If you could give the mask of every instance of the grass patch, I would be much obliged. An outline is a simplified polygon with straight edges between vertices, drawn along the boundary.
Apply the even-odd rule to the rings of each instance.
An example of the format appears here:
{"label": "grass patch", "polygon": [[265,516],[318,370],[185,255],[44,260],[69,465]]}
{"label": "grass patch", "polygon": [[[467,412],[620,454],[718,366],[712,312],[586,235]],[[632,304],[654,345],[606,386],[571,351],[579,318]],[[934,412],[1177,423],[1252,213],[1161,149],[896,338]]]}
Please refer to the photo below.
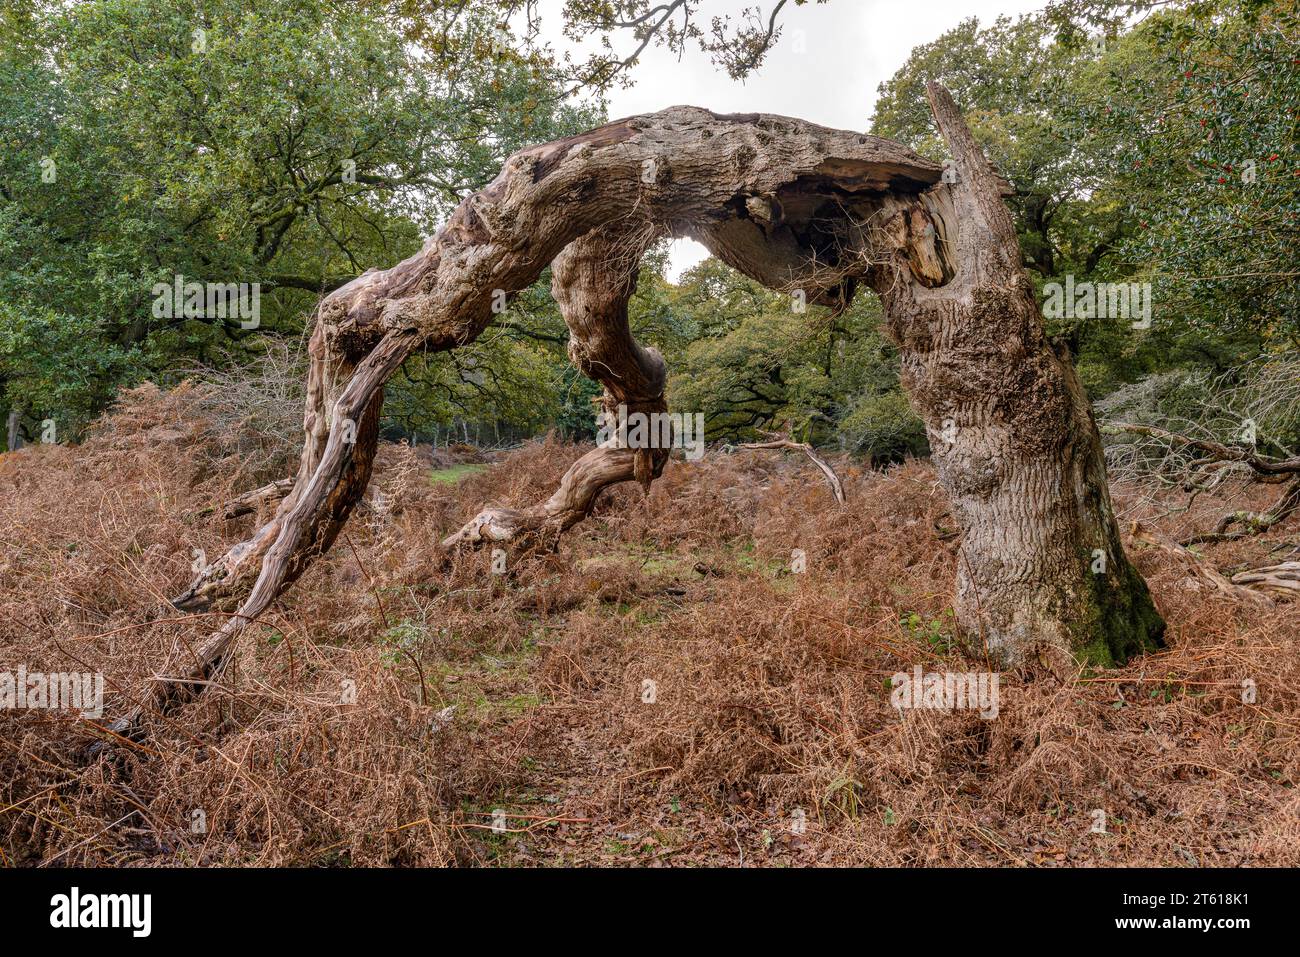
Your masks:
{"label": "grass patch", "polygon": [[484,464],[472,464],[464,463],[450,466],[443,469],[434,470],[430,475],[430,481],[434,484],[455,484],[473,475],[486,470],[488,466]]}

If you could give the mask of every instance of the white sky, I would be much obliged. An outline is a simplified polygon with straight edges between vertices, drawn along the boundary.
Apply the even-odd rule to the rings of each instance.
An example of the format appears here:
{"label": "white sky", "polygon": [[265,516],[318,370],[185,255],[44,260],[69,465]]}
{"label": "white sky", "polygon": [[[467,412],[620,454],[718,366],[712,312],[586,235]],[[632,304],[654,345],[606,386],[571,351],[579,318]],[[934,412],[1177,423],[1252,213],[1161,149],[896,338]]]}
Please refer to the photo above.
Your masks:
{"label": "white sky", "polygon": [[[633,74],[634,86],[609,93],[610,118],[655,111],[677,104],[695,105],[719,112],[766,112],[794,116],[834,128],[866,130],[877,95],[877,87],[901,67],[914,47],[931,41],[972,15],[985,25],[1003,14],[1014,16],[1041,8],[1046,0],[832,0],[825,4],[788,5],[781,11],[782,35],[758,71],[742,82],[732,80],[699,50],[688,50],[681,59],[661,48],[647,48]],[[745,7],[760,6],[765,20],[775,0],[702,0],[695,21],[706,31],[714,15],[731,14],[734,22]],[[708,255],[702,246],[689,239],[673,243],[670,271],[672,280]],[[558,34],[558,10],[554,4],[542,4],[544,35],[559,51],[575,49]],[[616,52],[625,56],[636,47],[630,36],[619,37]]]}

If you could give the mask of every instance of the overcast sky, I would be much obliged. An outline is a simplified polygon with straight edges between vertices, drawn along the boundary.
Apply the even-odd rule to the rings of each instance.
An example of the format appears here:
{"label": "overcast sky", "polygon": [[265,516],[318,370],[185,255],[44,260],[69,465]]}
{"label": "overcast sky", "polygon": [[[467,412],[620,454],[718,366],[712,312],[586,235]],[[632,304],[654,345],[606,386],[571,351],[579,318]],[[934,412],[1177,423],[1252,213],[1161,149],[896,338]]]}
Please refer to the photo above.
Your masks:
{"label": "overcast sky", "polygon": [[[634,87],[610,92],[609,115],[613,118],[654,111],[678,104],[698,105],[719,112],[766,112],[790,115],[840,129],[866,130],[877,95],[877,86],[900,68],[914,47],[932,41],[967,17],[976,16],[983,25],[1003,14],[1014,16],[1041,8],[1046,0],[831,0],[827,4],[787,5],[781,14],[782,34],[759,71],[742,82],[732,80],[697,49],[688,51],[680,60],[662,48],[647,48],[633,74]],[[702,0],[696,20],[706,31],[713,16],[730,12],[735,20],[742,9],[758,5],[766,18],[774,0]],[[687,239],[673,244],[671,278],[708,255],[702,247]],[[553,3],[541,6],[548,29],[557,25]],[[545,33],[558,50],[573,49],[546,29]],[[622,56],[631,51],[630,37],[621,37],[617,50]]]}

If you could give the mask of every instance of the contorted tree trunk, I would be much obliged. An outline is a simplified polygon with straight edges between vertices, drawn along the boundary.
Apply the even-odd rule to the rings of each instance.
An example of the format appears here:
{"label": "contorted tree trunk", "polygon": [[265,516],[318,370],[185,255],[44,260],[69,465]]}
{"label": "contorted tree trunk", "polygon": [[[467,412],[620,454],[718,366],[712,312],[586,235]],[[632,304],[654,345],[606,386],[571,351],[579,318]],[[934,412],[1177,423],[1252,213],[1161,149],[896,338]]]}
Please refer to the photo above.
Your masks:
{"label": "contorted tree trunk", "polygon": [[[202,573],[175,604],[236,610],[232,619],[188,658],[193,673],[206,674],[221,663],[239,629],[262,613],[333,539],[365,489],[374,455],[383,384],[411,351],[452,349],[472,341],[491,321],[493,301],[530,285],[556,257],[554,290],[572,334],[572,358],[605,386],[606,409],[663,410],[663,358],[631,340],[626,310],[640,254],[658,234],[692,236],[745,275],[811,303],[842,309],[863,280],[883,296],[914,400],[928,422],[940,473],[964,533],[957,606],[960,627],[1000,662],[1017,663],[1039,644],[1109,662],[1157,642],[1161,626],[1142,582],[1124,558],[1109,501],[1097,434],[1070,363],[1046,342],[996,179],[945,93],[934,89],[931,102],[957,161],[958,184],[941,183],[941,168],[892,141],[766,114],[720,115],[687,106],[617,121],[590,132],[518,152],[488,188],[466,199],[420,253],[386,271],[372,270],[326,297],[317,311],[305,423],[306,442],[297,478],[273,518]],[[551,500],[524,510],[486,508],[447,543],[513,540],[562,530],[585,517],[603,487],[634,478],[647,485],[664,466],[666,449],[626,449],[607,442],[574,465]],[[1105,571],[1093,575],[1094,551],[1104,556]]]}
{"label": "contorted tree trunk", "polygon": [[[569,356],[582,373],[604,385],[603,412],[610,420],[617,419],[620,405],[627,414],[665,412],[666,364],[656,349],[640,347],[632,337],[628,320],[628,302],[634,292],[642,254],[659,233],[653,227],[633,221],[600,228],[574,241],[553,263],[552,292],[570,331]],[[635,478],[645,489],[660,475],[669,453],[668,447],[629,448],[615,433],[569,468],[552,497],[528,509],[486,508],[456,533],[443,540],[444,548],[462,543],[505,542],[531,536],[540,538],[561,533],[587,516],[602,489]]]}
{"label": "contorted tree trunk", "polygon": [[1017,664],[1033,649],[1067,649],[1080,659],[1108,666],[1161,644],[1164,628],[1144,582],[1125,556],[1111,504],[1100,437],[1085,394],[1066,351],[1048,342],[1033,288],[1025,272],[1011,217],[1001,198],[1003,184],[975,142],[947,91],[932,83],[928,90],[932,112],[953,156],[956,182],[922,196],[923,207],[898,216],[889,225],[897,237],[936,227],[955,273],[934,289],[895,251],[892,262],[873,266],[869,279],[884,303],[889,334],[901,348],[904,386],[925,423],[939,477],[961,529],[956,606],[957,621],[968,637],[979,640],[995,661]]}

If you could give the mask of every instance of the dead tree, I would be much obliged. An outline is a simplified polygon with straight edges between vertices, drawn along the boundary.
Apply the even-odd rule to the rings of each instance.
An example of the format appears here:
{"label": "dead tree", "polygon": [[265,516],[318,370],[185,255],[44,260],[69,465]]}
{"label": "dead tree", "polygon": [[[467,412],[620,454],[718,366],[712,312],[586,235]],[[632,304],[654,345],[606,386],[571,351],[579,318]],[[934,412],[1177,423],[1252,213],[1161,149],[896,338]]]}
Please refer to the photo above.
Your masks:
{"label": "dead tree", "polygon": [[[1252,447],[1230,445],[1211,439],[1194,437],[1155,426],[1118,422],[1107,425],[1108,430],[1135,434],[1169,447],[1191,450],[1197,456],[1185,469],[1180,482],[1192,491],[1187,504],[1201,491],[1217,486],[1230,468],[1244,469],[1254,483],[1285,484],[1282,492],[1271,507],[1262,512],[1240,509],[1223,514],[1212,531],[1197,533],[1181,540],[1177,545],[1202,566],[1209,567],[1208,562],[1188,551],[1191,547],[1239,540],[1269,532],[1300,510],[1300,456],[1277,457],[1263,454]],[[1284,598],[1300,596],[1300,562],[1291,561],[1240,571],[1229,580],[1216,570],[1207,574],[1202,570],[1197,573],[1209,579],[1219,591],[1239,598],[1244,594],[1280,596]]]}
{"label": "dead tree", "polygon": [[[895,142],[767,114],[720,115],[687,106],[623,120],[514,154],[488,188],[466,199],[420,253],[390,269],[370,271],[324,298],[315,317],[300,469],[273,517],[198,576],[176,605],[234,611],[225,627],[196,649],[195,669],[209,672],[223,660],[235,636],[331,545],[366,486],[374,459],[384,382],[414,350],[451,350],[472,341],[492,320],[494,302],[531,284],[554,261],[554,291],[572,335],[570,353],[579,367],[605,385],[604,406],[663,411],[665,371],[662,356],[631,339],[626,316],[641,253],[659,235],[691,236],[740,273],[811,303],[842,309],[863,283],[885,302],[889,331],[903,352],[904,382],[927,426],[940,476],[963,532],[955,608],[962,631],[994,661],[1013,665],[1043,647],[1109,664],[1159,644],[1163,626],[1143,582],[1124,555],[1112,513],[1098,432],[1068,357],[1048,343],[1002,195],[1002,187],[945,90],[930,87],[931,106],[954,159],[955,183],[936,165]],[[602,488],[631,478],[648,485],[663,469],[667,451],[604,445],[576,462],[549,500],[526,509],[486,508],[446,541],[450,546],[561,532],[586,516]]]}

